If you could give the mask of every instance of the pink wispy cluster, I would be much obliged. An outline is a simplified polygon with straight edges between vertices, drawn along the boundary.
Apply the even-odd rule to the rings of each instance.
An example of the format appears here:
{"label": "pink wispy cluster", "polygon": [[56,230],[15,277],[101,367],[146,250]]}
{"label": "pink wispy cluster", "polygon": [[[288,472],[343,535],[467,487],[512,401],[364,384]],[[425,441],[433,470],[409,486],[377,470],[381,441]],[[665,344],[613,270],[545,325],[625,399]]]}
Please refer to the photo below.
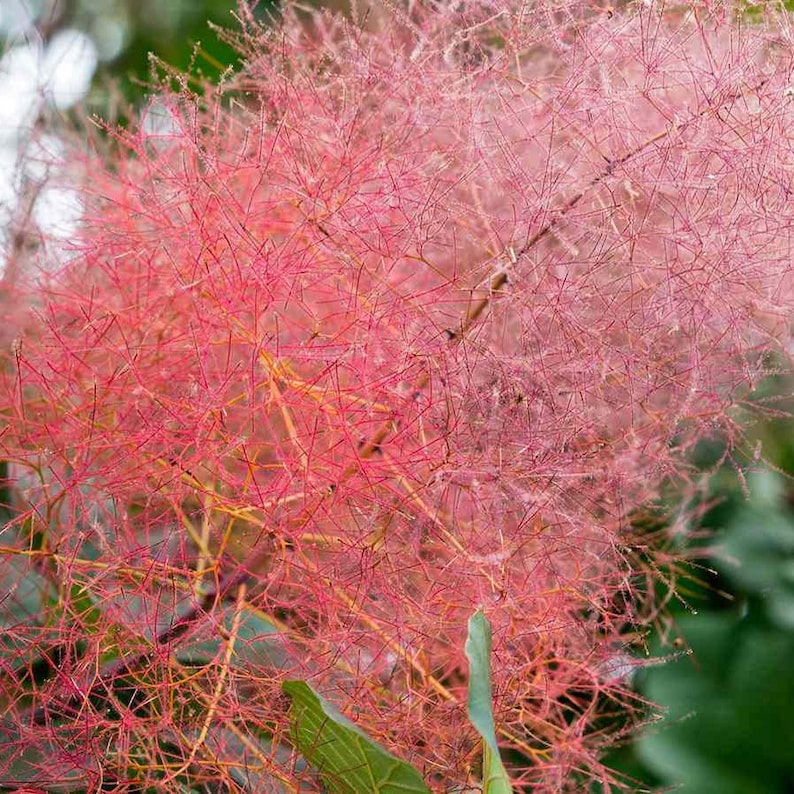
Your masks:
{"label": "pink wispy cluster", "polygon": [[116,133],[114,155],[87,158],[81,184],[86,219],[67,262],[47,264],[27,297],[34,315],[7,351],[0,395],[4,419],[0,446],[15,516],[0,536],[3,572],[0,779],[69,781],[92,790],[176,789],[185,779],[258,791],[313,790],[314,777],[292,748],[281,681],[304,678],[382,744],[418,768],[435,791],[465,791],[480,776],[478,737],[466,718],[466,621],[480,607],[494,626],[494,710],[501,745],[517,790],[558,792],[611,783],[600,754],[626,722],[607,715],[639,708],[625,676],[624,633],[642,628],[646,573],[629,518],[671,478],[685,479],[692,444],[730,428],[731,409],[762,373],[767,351],[787,352],[794,306],[792,33],[787,18],[739,19],[695,5],[636,4],[617,11],[588,2],[443,2],[334,16],[287,7],[278,26],[261,29],[248,17],[238,42],[247,66],[217,90],[159,95],[136,130]]}

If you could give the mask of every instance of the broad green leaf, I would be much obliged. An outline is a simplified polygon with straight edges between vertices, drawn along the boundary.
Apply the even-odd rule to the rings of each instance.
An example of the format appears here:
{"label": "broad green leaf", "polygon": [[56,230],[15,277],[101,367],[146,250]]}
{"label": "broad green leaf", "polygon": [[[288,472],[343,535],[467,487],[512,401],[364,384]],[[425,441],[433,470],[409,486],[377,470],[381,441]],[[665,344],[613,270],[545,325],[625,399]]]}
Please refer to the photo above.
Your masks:
{"label": "broad green leaf", "polygon": [[413,792],[429,794],[429,790],[416,769],[390,753],[378,744],[303,681],[294,680],[283,683],[282,688],[292,701],[290,713],[294,744],[308,761],[317,769],[331,794],[409,794]]}
{"label": "broad green leaf", "polygon": [[491,647],[491,626],[483,612],[478,610],[470,619],[468,625],[468,635],[465,648],[470,667],[469,672],[468,713],[471,721],[483,739],[483,794],[511,794],[512,789],[508,776],[500,758],[492,709],[492,692],[490,663]]}

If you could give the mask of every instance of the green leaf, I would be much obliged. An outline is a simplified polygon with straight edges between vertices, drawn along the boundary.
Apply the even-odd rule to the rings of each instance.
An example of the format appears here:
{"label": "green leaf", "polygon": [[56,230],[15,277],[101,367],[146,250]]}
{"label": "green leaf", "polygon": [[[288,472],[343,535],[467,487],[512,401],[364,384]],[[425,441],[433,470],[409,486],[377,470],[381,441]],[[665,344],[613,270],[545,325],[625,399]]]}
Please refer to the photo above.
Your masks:
{"label": "green leaf", "polygon": [[477,610],[470,619],[468,625],[468,635],[465,648],[470,667],[469,674],[468,713],[471,721],[483,739],[483,794],[511,794],[512,789],[508,776],[500,758],[492,709],[492,692],[490,662],[491,648],[491,625],[481,610]]}
{"label": "green leaf", "polygon": [[318,770],[330,792],[334,794],[409,794],[413,792],[430,793],[417,770],[383,748],[318,694],[305,681],[293,680],[282,683],[283,690],[292,700],[290,714],[294,744],[308,761]]}

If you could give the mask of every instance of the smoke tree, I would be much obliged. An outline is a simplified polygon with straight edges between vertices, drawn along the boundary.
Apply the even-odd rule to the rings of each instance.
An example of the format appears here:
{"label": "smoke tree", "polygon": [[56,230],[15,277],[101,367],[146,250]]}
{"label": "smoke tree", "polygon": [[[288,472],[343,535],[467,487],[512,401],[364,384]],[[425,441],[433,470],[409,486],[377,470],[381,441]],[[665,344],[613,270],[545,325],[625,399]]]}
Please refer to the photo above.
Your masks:
{"label": "smoke tree", "polygon": [[7,272],[0,450],[5,466],[0,662],[0,782],[56,790],[321,791],[319,773],[295,748],[283,682],[303,680],[391,753],[415,766],[433,791],[463,791],[479,785],[482,744],[466,713],[466,622],[481,609],[493,628],[493,708],[497,737],[514,790],[558,792],[619,787],[601,753],[647,708],[631,690],[627,642],[657,619],[653,579],[677,551],[674,532],[639,538],[630,518],[669,482],[694,490],[687,459],[696,442],[723,432],[739,443],[731,412],[791,343],[794,128],[790,19],[771,10],[751,22],[722,5],[641,3],[614,10],[591,2],[439,1],[332,15],[287,5],[276,25],[261,28],[241,6],[241,32],[225,34],[245,57],[246,67],[215,88],[163,90],[139,121],[87,151],[75,145],[63,178],[80,192],[85,218],[67,252],[39,246],[24,274]]}

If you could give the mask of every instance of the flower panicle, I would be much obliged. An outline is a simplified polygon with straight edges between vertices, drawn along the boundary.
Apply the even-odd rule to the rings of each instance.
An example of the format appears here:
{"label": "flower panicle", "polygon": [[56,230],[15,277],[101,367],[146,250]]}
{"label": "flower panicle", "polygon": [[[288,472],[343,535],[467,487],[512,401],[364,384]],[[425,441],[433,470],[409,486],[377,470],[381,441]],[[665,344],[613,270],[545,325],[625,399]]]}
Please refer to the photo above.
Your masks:
{"label": "flower panicle", "polygon": [[619,784],[602,763],[602,751],[648,708],[632,690],[627,645],[656,619],[652,581],[676,561],[673,539],[661,528],[638,539],[631,518],[671,481],[693,490],[688,456],[698,442],[725,433],[741,443],[733,408],[790,346],[792,221],[790,64],[779,19],[743,25],[700,4],[667,10],[651,5],[611,9],[589,2],[519,4],[499,2],[388,7],[348,18],[286,6],[276,29],[259,28],[247,14],[235,39],[247,62],[242,72],[204,95],[162,92],[131,131],[112,131],[108,154],[83,155],[84,219],[68,256],[53,264],[43,247],[37,275],[13,294],[32,310],[2,365],[2,501],[9,520],[1,538],[4,641],[0,645],[0,780],[110,787],[248,786],[254,790],[320,790],[320,781],[294,748],[282,682],[305,679],[393,753],[415,765],[434,790],[475,784],[480,747],[466,711],[466,620],[482,607],[493,627],[493,695],[498,741],[511,751],[508,769],[517,790],[556,792]]}

